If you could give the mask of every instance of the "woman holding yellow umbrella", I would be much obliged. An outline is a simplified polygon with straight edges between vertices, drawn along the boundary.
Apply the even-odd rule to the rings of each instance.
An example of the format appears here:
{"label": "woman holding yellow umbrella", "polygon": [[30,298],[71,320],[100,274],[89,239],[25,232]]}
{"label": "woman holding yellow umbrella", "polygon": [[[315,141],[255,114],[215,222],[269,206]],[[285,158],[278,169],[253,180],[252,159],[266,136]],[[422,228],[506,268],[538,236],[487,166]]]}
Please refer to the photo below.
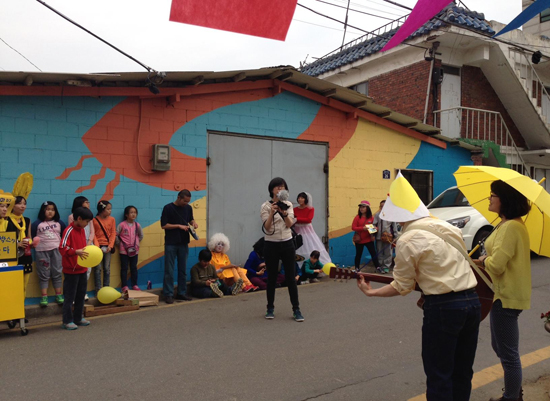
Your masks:
{"label": "woman holding yellow umbrella", "polygon": [[501,180],[491,182],[490,186],[489,205],[488,210],[495,213],[500,217],[501,221],[485,242],[485,247],[487,254],[474,261],[489,273],[492,279],[495,291],[493,304],[490,315],[491,340],[493,349],[501,361],[504,372],[504,394],[499,398],[491,398],[491,401],[523,400],[521,384],[522,380],[522,370],[519,351],[519,333],[518,318],[521,311],[530,308],[531,282],[530,244],[528,231],[521,217],[529,213],[530,207],[527,198],[515,189]]}

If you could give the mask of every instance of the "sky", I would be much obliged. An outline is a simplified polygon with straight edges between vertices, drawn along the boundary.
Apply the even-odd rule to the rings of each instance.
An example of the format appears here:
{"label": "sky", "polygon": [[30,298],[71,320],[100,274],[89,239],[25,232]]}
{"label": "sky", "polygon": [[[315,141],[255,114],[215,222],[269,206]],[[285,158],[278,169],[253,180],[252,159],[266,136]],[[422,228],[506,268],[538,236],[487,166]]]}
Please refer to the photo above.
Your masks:
{"label": "sky", "polygon": [[[285,65],[291,65],[298,68],[303,61],[310,62],[340,47],[343,41],[348,42],[365,33],[348,27],[345,37],[343,25],[297,6],[286,40],[279,41],[178,23],[169,21],[171,0],[45,0],[46,3],[156,71],[221,71],[242,70]],[[72,72],[87,73],[144,71],[144,68],[65,20],[35,0],[0,0],[0,71],[53,72]],[[351,0],[349,8],[387,18],[383,19],[349,11],[348,23],[367,31],[373,30],[410,12],[380,0]],[[507,24],[521,12],[521,0],[463,0],[470,9],[485,14],[485,18]],[[322,0],[345,8],[340,8],[315,0],[298,0],[301,4],[340,21],[345,21],[348,0]],[[395,2],[413,8],[417,0],[393,0]],[[277,0],[273,0],[274,8],[268,12],[276,12]]]}

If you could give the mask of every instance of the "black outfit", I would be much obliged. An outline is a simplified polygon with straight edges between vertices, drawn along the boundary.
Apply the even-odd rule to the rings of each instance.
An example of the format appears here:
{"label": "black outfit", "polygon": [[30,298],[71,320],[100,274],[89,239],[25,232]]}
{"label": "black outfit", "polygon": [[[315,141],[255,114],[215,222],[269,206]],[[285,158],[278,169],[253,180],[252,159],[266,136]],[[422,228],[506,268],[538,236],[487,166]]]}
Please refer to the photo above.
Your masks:
{"label": "black outfit", "polygon": [[282,242],[274,242],[265,240],[264,255],[268,275],[267,286],[267,310],[274,310],[275,290],[277,283],[279,260],[282,261],[285,271],[285,281],[288,288],[291,303],[294,311],[299,310],[299,305],[297,285],[295,278],[295,249],[293,239]]}
{"label": "black outfit", "polygon": [[[176,224],[187,225],[194,220],[193,213],[193,209],[189,204],[184,206],[177,206],[173,203],[170,203],[164,206],[161,217],[161,226],[168,224]],[[175,229],[170,230],[165,230],[165,245],[173,245],[188,244],[190,241],[190,236],[189,231]]]}
{"label": "black outfit", "polygon": [[375,247],[375,243],[376,242],[372,241],[367,243],[361,244],[355,244],[356,249],[355,264],[355,269],[359,269],[363,251],[363,247],[366,246],[371,256],[372,261],[376,268],[380,268],[380,264],[378,260],[377,253]]}

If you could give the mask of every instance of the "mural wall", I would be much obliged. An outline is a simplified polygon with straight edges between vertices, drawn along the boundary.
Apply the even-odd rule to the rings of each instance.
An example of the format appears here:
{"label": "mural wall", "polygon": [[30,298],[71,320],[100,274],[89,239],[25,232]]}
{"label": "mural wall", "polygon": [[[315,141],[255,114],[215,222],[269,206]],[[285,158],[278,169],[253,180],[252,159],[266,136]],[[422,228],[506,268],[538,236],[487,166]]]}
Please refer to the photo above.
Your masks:
{"label": "mural wall", "polygon": [[[192,266],[205,243],[206,231],[206,170],[207,130],[303,140],[329,142],[329,251],[335,263],[347,265],[353,264],[354,248],[351,239],[350,226],[360,200],[367,199],[374,205],[385,199],[391,180],[381,178],[383,169],[393,172],[400,167],[434,170],[434,194],[454,184],[452,173],[459,165],[472,164],[469,152],[455,147],[440,148],[366,120],[349,118],[345,113],[296,94],[284,91],[276,96],[270,88],[188,96],[170,104],[166,98],[112,97],[94,98],[90,97],[0,96],[0,188],[9,192],[19,174],[29,171],[34,175],[34,185],[25,215],[35,221],[41,203],[49,199],[56,203],[64,220],[69,216],[74,197],[82,195],[90,199],[94,214],[97,202],[102,199],[110,200],[117,223],[121,221],[124,207],[131,204],[139,209],[138,221],[144,227],[145,237],[139,255],[139,281],[143,288],[150,279],[154,287],[162,286],[163,268],[163,234],[159,222],[162,206],[175,200],[178,190],[186,188],[192,192],[192,202],[201,240],[191,241],[188,268]],[[172,152],[172,166],[169,172],[151,172],[151,144],[169,144]],[[37,277],[33,272],[27,292],[27,303],[36,303],[40,294]],[[111,285],[120,287],[119,257],[113,257],[111,267]],[[94,289],[90,280],[88,290]]]}

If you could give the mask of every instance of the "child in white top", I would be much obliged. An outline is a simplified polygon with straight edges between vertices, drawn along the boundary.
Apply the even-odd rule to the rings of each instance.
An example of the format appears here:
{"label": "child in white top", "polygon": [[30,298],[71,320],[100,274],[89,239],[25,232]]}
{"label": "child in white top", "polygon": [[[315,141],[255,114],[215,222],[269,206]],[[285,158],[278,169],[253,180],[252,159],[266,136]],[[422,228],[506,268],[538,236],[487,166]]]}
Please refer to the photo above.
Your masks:
{"label": "child in white top", "polygon": [[66,226],[64,222],[60,220],[60,216],[56,204],[50,201],[47,201],[42,204],[38,215],[38,219],[31,225],[31,235],[35,248],[35,257],[36,268],[41,290],[42,297],[40,303],[42,307],[48,306],[48,298],[47,293],[50,278],[56,294],[56,300],[57,304],[62,305],[64,301],[62,293],[62,269],[61,256],[59,250],[59,245],[61,240],[61,236]]}

